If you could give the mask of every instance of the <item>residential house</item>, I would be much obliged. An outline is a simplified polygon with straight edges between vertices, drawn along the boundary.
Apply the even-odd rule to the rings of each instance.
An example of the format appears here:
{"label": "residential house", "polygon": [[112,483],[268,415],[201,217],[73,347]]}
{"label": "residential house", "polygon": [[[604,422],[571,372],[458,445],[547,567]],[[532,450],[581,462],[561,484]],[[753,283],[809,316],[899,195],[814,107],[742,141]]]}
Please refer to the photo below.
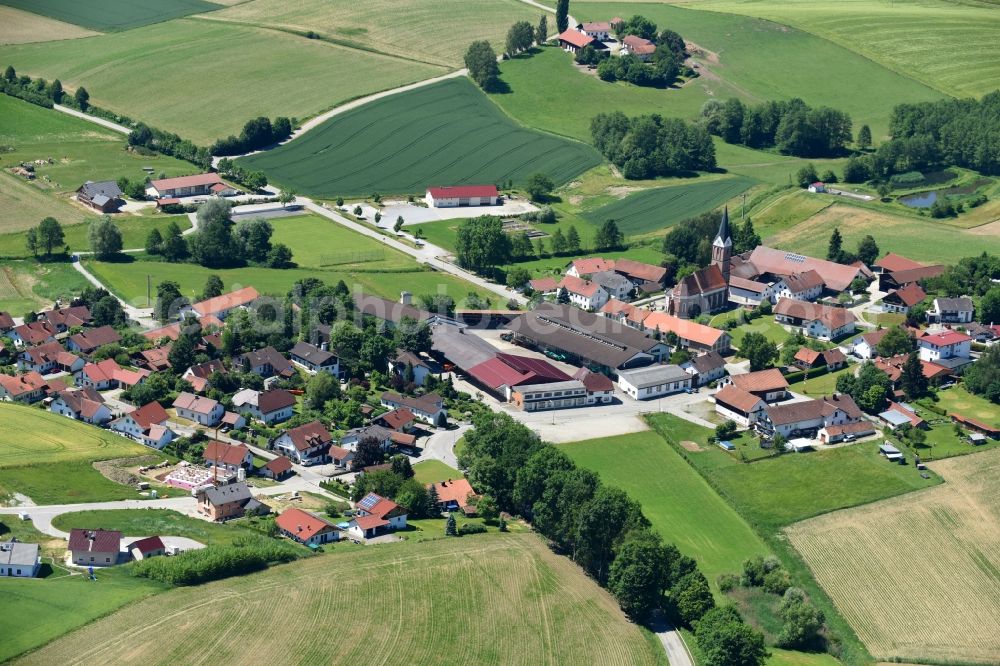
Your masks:
{"label": "residential house", "polygon": [[629,279],[638,290],[649,293],[662,290],[666,281],[667,271],[665,267],[636,261],[631,259],[621,258],[611,261],[612,267],[608,269],[613,271]]}
{"label": "residential house", "polygon": [[972,337],[956,331],[947,330],[937,333],[924,335],[917,339],[920,358],[925,361],[936,362],[954,358],[969,359]]}
{"label": "residential house", "polygon": [[866,419],[862,419],[852,423],[832,424],[819,429],[818,434],[818,439],[825,444],[834,444],[843,441],[849,441],[859,437],[864,437],[876,434],[877,431],[874,425]]}
{"label": "residential house", "polygon": [[692,376],[682,368],[676,365],[654,365],[631,370],[623,370],[618,373],[618,384],[620,389],[634,399],[639,400],[650,399],[691,389],[693,380]]}
{"label": "residential house", "polygon": [[117,331],[110,326],[102,326],[94,329],[86,329],[69,337],[67,341],[67,348],[71,351],[89,355],[101,347],[106,345],[120,342],[121,338]]}
{"label": "residential house", "polygon": [[823,279],[816,270],[812,269],[798,273],[776,276],[779,278],[772,288],[771,302],[776,303],[779,299],[786,298],[802,301],[813,301],[822,294],[824,287]]}
{"label": "residential house", "polygon": [[767,407],[767,403],[757,395],[748,392],[731,384],[725,386],[715,394],[716,412],[743,427],[749,427],[756,423]]}
{"label": "residential house", "polygon": [[139,351],[134,358],[137,365],[152,372],[161,372],[169,370],[172,367],[169,361],[170,344],[168,346]]}
{"label": "residential house", "polygon": [[66,351],[58,342],[49,342],[38,346],[25,349],[18,354],[17,361],[18,370],[25,370],[34,371],[44,375],[59,372],[77,373],[84,367],[85,361],[76,355]]}
{"label": "residential house", "polygon": [[[295,373],[291,363],[272,346],[269,346],[234,357],[232,367],[244,369],[263,378],[269,378],[275,376],[286,378],[292,377]],[[298,343],[295,347],[300,345],[306,343]]]}
{"label": "residential house", "polygon": [[285,510],[275,519],[275,524],[281,534],[299,543],[309,546],[315,546],[340,540],[343,529],[315,514],[293,507]]}
{"label": "residential house", "polygon": [[408,368],[412,371],[413,379],[413,383],[417,386],[423,386],[426,382],[427,378],[432,375],[432,367],[418,355],[402,349],[398,349],[395,355],[389,359],[388,366],[389,375],[404,378]]}
{"label": "residential house", "polygon": [[30,404],[36,402],[44,397],[47,386],[47,382],[39,373],[31,371],[26,373],[12,376],[0,373],[0,400],[25,404]]}
{"label": "residential house", "polygon": [[972,300],[966,296],[958,298],[934,298],[932,307],[926,313],[928,323],[967,323],[973,321],[974,313],[974,306]]}
{"label": "residential house", "polygon": [[494,185],[461,185],[459,186],[427,187],[425,194],[425,201],[429,207],[434,208],[501,205],[498,188]]}
{"label": "residential house", "polygon": [[94,363],[87,363],[77,375],[77,385],[87,388],[92,388],[100,391],[118,388],[130,388],[144,382],[151,372],[145,370],[133,370],[121,368],[113,357]]}
{"label": "residential house", "polygon": [[559,284],[560,295],[564,289],[570,303],[584,310],[597,310],[609,300],[609,293],[598,283],[568,275],[565,275]]}
{"label": "residential house", "polygon": [[555,278],[549,277],[543,277],[545,278],[540,278],[529,280],[528,285],[533,292],[544,295],[555,294],[558,290],[558,282]]}
{"label": "residential house", "polygon": [[15,323],[11,314],[6,311],[0,311],[0,335],[6,334],[15,327]]}
{"label": "residential house", "polygon": [[585,47],[590,46],[597,50],[606,50],[607,48],[603,42],[597,40],[592,37],[574,29],[569,28],[557,36],[558,43],[563,50],[571,53],[575,53]]}
{"label": "residential house", "polygon": [[41,563],[39,552],[40,548],[38,544],[25,543],[11,539],[5,542],[0,542],[0,577],[33,577],[37,576]]}
{"label": "residential house", "polygon": [[327,461],[327,453],[334,440],[329,431],[317,420],[288,430],[274,440],[273,448],[298,464],[307,465],[321,464]]}
{"label": "residential house", "polygon": [[769,406],[757,421],[757,427],[766,435],[773,436],[776,432],[787,438],[817,434],[819,430],[831,426],[862,421],[862,413],[850,396],[845,394],[836,394],[818,399]]}
{"label": "residential house", "polygon": [[212,427],[220,422],[225,411],[222,404],[210,398],[199,396],[187,392],[183,392],[178,395],[173,404],[178,416],[204,426]]}
{"label": "residential house", "polygon": [[110,409],[105,403],[103,398],[94,388],[85,388],[81,389],[60,391],[49,406],[49,411],[94,425],[103,425],[112,419],[113,415]]}
{"label": "residential house", "polygon": [[719,380],[726,376],[725,359],[716,352],[712,351],[695,357],[680,365],[685,371],[694,376],[694,384],[697,386],[703,386]]}
{"label": "residential house", "polygon": [[592,371],[587,368],[580,368],[573,376],[573,378],[582,382],[586,390],[587,400],[587,404],[610,404],[614,399],[615,390],[613,381],[604,374]]}
{"label": "residential house", "polygon": [[900,288],[889,292],[881,301],[883,310],[887,312],[905,314],[909,313],[910,309],[920,303],[928,296],[919,284],[914,282],[906,285]]}
{"label": "residential house", "polygon": [[105,214],[116,213],[124,203],[123,194],[116,181],[88,181],[76,190],[76,199],[81,203]]}
{"label": "residential house", "polygon": [[371,538],[382,533],[406,528],[407,522],[407,514],[406,509],[389,500],[374,493],[369,493],[357,503],[355,518],[350,521],[348,531],[351,536],[358,539]]}
{"label": "residential house", "polygon": [[[218,173],[203,173],[195,175],[153,180],[149,182],[148,190],[156,199],[211,195],[218,191],[224,194],[236,192],[224,184]],[[222,186],[221,190],[215,186]]]}
{"label": "residential house", "polygon": [[599,257],[590,257],[573,260],[569,265],[565,273],[566,275],[585,279],[598,272],[611,271],[615,270],[616,260],[609,260]]}
{"label": "residential house", "polygon": [[635,35],[628,35],[623,38],[620,52],[622,56],[628,54],[636,56],[640,60],[647,63],[653,56],[656,50],[656,45],[651,41]]}
{"label": "residential house", "polygon": [[635,285],[626,276],[614,271],[603,271],[590,275],[590,281],[597,284],[608,294],[609,298],[624,300],[628,298],[635,289]]}
{"label": "residential house", "polygon": [[167,426],[168,415],[165,409],[157,402],[150,402],[111,422],[110,429],[120,433],[145,445],[159,450],[175,438],[176,434]]}
{"label": "residential house", "polygon": [[227,371],[222,361],[218,359],[213,359],[191,366],[182,374],[182,378],[188,381],[196,393],[203,393],[211,388],[210,379],[211,375],[217,372],[225,374]]}
{"label": "residential house", "polygon": [[197,489],[196,498],[198,511],[213,521],[223,521],[248,515],[267,515],[270,511],[270,507],[254,499],[251,495],[250,490],[245,482],[238,482],[219,486],[208,486]]}
{"label": "residential house", "polygon": [[882,328],[862,334],[854,338],[849,344],[854,355],[862,359],[868,360],[878,356],[878,352],[877,348],[878,344],[888,331],[889,329]]}
{"label": "residential house", "polygon": [[975,342],[984,343],[990,343],[996,340],[1000,335],[1000,325],[984,325],[976,322],[972,322],[960,327],[965,333],[972,337]]}
{"label": "residential house", "polygon": [[36,322],[25,323],[14,327],[7,334],[17,347],[30,347],[44,344],[54,342],[57,331],[54,326],[44,321],[34,321]]}
{"label": "residential house", "polygon": [[282,389],[273,389],[261,392],[250,389],[242,389],[233,396],[232,403],[237,412],[244,415],[248,415],[268,425],[289,419],[293,415],[296,402],[295,396]]}
{"label": "residential house", "polygon": [[245,308],[259,298],[259,294],[254,287],[248,286],[222,295],[194,303],[191,308],[199,319],[214,318],[221,321],[234,309]]}
{"label": "residential house", "polygon": [[[935,362],[920,360],[923,375],[931,384],[937,384],[953,375],[953,368],[938,364],[957,364],[959,370],[964,365],[971,362],[971,359],[954,358],[946,360],[939,360]],[[896,385],[902,374],[902,369],[908,358],[909,354],[901,354],[886,358],[875,358],[874,363],[875,367],[884,372],[889,376],[891,382]]]}
{"label": "residential house", "polygon": [[656,335],[665,336],[672,333],[677,336],[680,346],[696,352],[709,352],[724,353],[728,352],[731,346],[731,337],[728,332],[660,311],[654,311],[643,318],[641,325],[643,331]]}
{"label": "residential house", "polygon": [[946,268],[942,265],[926,265],[895,254],[890,253],[876,262],[873,267],[879,274],[879,290],[887,292],[900,288],[908,284],[915,283],[941,275]]}
{"label": "residential house", "polygon": [[414,415],[408,408],[398,408],[385,413],[376,418],[375,422],[393,431],[408,432],[412,430],[415,419]]}
{"label": "residential house", "polygon": [[210,440],[203,450],[202,456],[204,464],[208,467],[216,467],[230,474],[235,474],[241,468],[248,472],[253,466],[253,454],[245,444],[233,445],[215,440]]}
{"label": "residential house", "polygon": [[392,444],[392,431],[375,424],[349,430],[343,434],[339,442],[340,447],[344,450],[352,452],[356,451],[358,444],[362,439],[373,438],[379,443],[384,451],[388,451]]}
{"label": "residential house", "polygon": [[788,382],[778,369],[772,368],[764,370],[733,375],[721,381],[722,384],[730,384],[759,397],[768,403],[784,400],[788,397]]}
{"label": "residential house", "polygon": [[612,38],[615,24],[621,22],[621,18],[615,18],[610,21],[592,22],[583,22],[575,27],[578,31],[598,41],[603,42],[608,41]]}
{"label": "residential house", "polygon": [[350,469],[353,465],[354,451],[334,445],[329,448],[328,456],[331,464],[340,469]]}
{"label": "residential house", "polygon": [[414,397],[404,396],[394,392],[384,392],[381,396],[380,401],[383,406],[393,409],[404,407],[414,414],[416,419],[436,427],[446,425],[447,413],[444,407],[444,401],[437,393],[431,393]]}
{"label": "residential house", "polygon": [[432,489],[437,495],[437,507],[441,512],[464,511],[469,505],[470,498],[475,498],[475,493],[467,479],[462,478],[454,480],[450,480],[428,484],[428,491]]}
{"label": "residential house", "polygon": [[320,372],[327,372],[339,378],[340,372],[339,358],[333,353],[309,343],[300,341],[293,346],[289,353],[292,362],[301,367],[311,374],[316,374]]}
{"label": "residential house", "polygon": [[89,529],[73,528],[70,532],[68,547],[72,564],[80,566],[96,567],[101,566],[110,566],[118,563],[121,547],[121,531],[108,531],[101,529]]}
{"label": "residential house", "polygon": [[262,477],[277,481],[283,480],[293,473],[292,461],[287,456],[279,456],[269,461],[258,470],[258,474]]}
{"label": "residential house", "polygon": [[793,364],[797,367],[803,370],[810,370],[823,367],[832,372],[845,366],[847,361],[844,353],[837,348],[822,351],[818,351],[805,347],[801,347],[794,357]]}
{"label": "residential house", "polygon": [[71,306],[69,307],[52,309],[38,313],[38,321],[44,322],[55,328],[56,333],[63,333],[67,331],[71,328],[84,326],[89,324],[92,318],[89,309],[85,306]]}
{"label": "residential house", "polygon": [[854,333],[856,319],[853,313],[846,308],[834,307],[790,299],[780,299],[774,309],[775,320],[789,329],[795,329],[810,337],[826,340],[832,340]]}
{"label": "residential house", "polygon": [[159,536],[152,536],[141,539],[130,544],[127,549],[132,559],[138,561],[158,556],[164,556],[166,553],[166,548],[162,540]]}

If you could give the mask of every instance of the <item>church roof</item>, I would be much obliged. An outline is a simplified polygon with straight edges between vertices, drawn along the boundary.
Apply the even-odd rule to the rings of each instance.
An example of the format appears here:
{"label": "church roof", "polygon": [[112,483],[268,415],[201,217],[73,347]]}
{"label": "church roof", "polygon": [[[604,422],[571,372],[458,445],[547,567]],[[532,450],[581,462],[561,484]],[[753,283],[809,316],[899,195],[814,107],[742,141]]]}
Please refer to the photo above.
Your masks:
{"label": "church roof", "polygon": [[732,244],[731,234],[728,213],[728,207],[725,206],[719,229],[712,245],[724,246]]}

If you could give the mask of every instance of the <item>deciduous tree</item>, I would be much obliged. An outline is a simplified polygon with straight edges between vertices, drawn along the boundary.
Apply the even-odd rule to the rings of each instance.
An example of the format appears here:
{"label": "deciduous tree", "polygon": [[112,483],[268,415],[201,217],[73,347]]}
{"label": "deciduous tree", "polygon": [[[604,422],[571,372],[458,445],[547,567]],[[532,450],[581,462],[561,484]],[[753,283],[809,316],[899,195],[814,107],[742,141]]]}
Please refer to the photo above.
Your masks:
{"label": "deciduous tree", "polygon": [[499,71],[496,54],[487,40],[477,40],[470,45],[465,55],[464,61],[470,76],[483,90],[488,91],[496,89],[499,79]]}

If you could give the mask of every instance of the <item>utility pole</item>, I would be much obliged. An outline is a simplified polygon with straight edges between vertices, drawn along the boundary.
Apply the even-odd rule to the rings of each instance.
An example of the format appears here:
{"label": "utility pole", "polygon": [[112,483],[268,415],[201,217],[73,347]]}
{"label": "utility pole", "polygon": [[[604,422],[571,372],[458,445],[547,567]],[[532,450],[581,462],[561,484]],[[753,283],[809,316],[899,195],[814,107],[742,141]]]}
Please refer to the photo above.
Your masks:
{"label": "utility pole", "polygon": [[151,306],[151,275],[147,273],[147,308]]}
{"label": "utility pole", "polygon": [[746,199],[746,195],[745,191],[742,195],[742,205],[741,220],[745,221],[745,211]]}

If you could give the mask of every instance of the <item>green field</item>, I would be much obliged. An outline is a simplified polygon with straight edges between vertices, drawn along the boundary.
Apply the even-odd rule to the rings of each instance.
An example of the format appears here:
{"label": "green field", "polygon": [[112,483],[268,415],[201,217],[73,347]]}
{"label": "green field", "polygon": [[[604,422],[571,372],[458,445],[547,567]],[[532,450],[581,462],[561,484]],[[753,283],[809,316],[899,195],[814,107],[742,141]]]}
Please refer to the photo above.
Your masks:
{"label": "green field", "polygon": [[744,559],[769,552],[767,547],[751,529],[656,431],[639,433],[566,444],[558,447],[578,464],[598,472],[605,483],[622,488],[642,505],[644,513],[667,541],[674,542],[683,553],[697,559],[700,568],[714,587],[718,574],[736,571]]}
{"label": "green field", "polygon": [[193,14],[219,9],[221,5],[203,0],[101,0],[84,4],[73,0],[2,0],[1,4],[29,11],[61,21],[104,32],[129,29]]}
{"label": "green field", "polygon": [[306,194],[327,198],[339,196],[365,196],[373,193],[423,193],[427,186],[469,183],[497,183],[510,179],[521,183],[532,173],[543,172],[560,184],[602,161],[594,149],[582,144],[517,126],[466,78],[456,78],[385,98],[335,117],[303,137],[270,151],[239,160],[244,167],[263,170],[270,180]]}
{"label": "green field", "polygon": [[755,183],[750,179],[740,177],[705,181],[696,181],[689,184],[646,190],[632,194],[623,199],[584,214],[585,218],[598,225],[609,219],[615,219],[620,230],[628,236],[657,231],[674,225],[683,220],[714,209],[746,190]]}
{"label": "green field", "polygon": [[936,406],[946,410],[949,415],[955,413],[984,422],[995,427],[1000,427],[1000,408],[986,399],[971,393],[961,385],[937,392],[938,401]]}
{"label": "green field", "polygon": [[74,224],[95,217],[95,213],[68,201],[75,190],[87,180],[116,180],[122,176],[138,181],[145,178],[143,167],[152,167],[156,174],[163,173],[170,177],[196,172],[194,165],[163,155],[144,156],[129,152],[123,135],[71,116],[47,109],[4,95],[0,95],[0,116],[5,119],[0,129],[0,166],[6,168],[24,161],[53,160],[52,164],[35,165],[37,179],[31,183],[9,173],[0,174],[0,201],[6,213],[0,221],[0,232],[20,230],[37,224],[43,216],[54,216],[65,225]]}
{"label": "green field", "polygon": [[814,397],[830,395],[836,392],[836,385],[838,377],[845,374],[852,374],[855,370],[855,366],[850,366],[834,372],[828,372],[822,375],[816,377],[812,377],[791,383],[789,389],[795,392]]}
{"label": "green field", "polygon": [[[123,245],[124,249],[136,249],[143,248],[149,232],[156,228],[163,233],[172,221],[184,231],[191,227],[190,219],[186,215],[170,216],[162,214],[146,216],[121,215],[111,218],[122,233]],[[26,246],[26,232],[22,231],[0,235],[0,257],[32,257]],[[87,252],[91,250],[88,237],[89,224],[78,224],[70,226],[64,226],[65,242],[73,252]]]}
{"label": "green field", "polygon": [[443,481],[463,478],[462,473],[443,462],[431,459],[418,463],[413,466],[414,478],[418,481],[423,484],[437,483]]}
{"label": "green field", "polygon": [[39,263],[32,261],[0,261],[0,311],[12,312],[17,317],[29,311],[37,311],[52,304],[55,299],[68,299],[76,295],[89,284],[83,276],[72,268],[69,263]]}
{"label": "green field", "polygon": [[[451,663],[666,664],[660,643],[624,617],[614,600],[565,557],[554,554],[534,534],[507,534],[401,543],[370,548],[332,547],[333,552],[246,576],[168,592],[132,605],[53,642],[22,660],[27,664],[63,663],[78,658],[83,645],[89,659],[112,661],[122,658],[122,638],[126,635],[130,662],[230,662],[236,654],[253,654],[255,662],[428,664]],[[350,607],[351,622],[338,622],[332,639],[317,640],[321,627]],[[280,625],[282,631],[261,630]]]}
{"label": "green field", "polygon": [[227,545],[232,543],[234,539],[251,534],[246,529],[233,524],[219,524],[186,516],[175,511],[164,509],[121,509],[72,512],[60,515],[53,519],[52,524],[56,528],[67,532],[74,528],[96,528],[121,531],[125,536],[137,536],[150,535],[187,537],[208,545]]}
{"label": "green field", "polygon": [[286,244],[292,250],[295,263],[300,267],[336,270],[354,270],[359,269],[367,271],[392,270],[413,270],[414,260],[400,251],[387,247],[381,242],[353,231],[337,223],[317,215],[308,215],[277,218],[269,220],[274,230],[272,241]]}
{"label": "green field", "polygon": [[[0,46],[0,63],[12,63],[19,73],[60,79],[70,90],[83,84],[91,95],[91,103],[176,133],[202,146],[230,134],[237,134],[247,120],[262,115],[307,118],[353,98],[444,73],[444,68],[344,47],[284,32],[234,24],[192,19],[179,19],[119,33],[53,43]],[[211,70],[212,84],[191,89],[193,72]]]}
{"label": "green field", "polygon": [[691,7],[758,16],[794,26],[822,37],[948,94],[962,97],[983,95],[1000,87],[1000,54],[994,46],[1000,23],[996,5],[992,3],[939,0],[842,0],[836,3],[818,5],[807,0],[697,0]]}
{"label": "green field", "polygon": [[[527,20],[534,26],[544,12],[516,0],[478,0],[472,3],[461,0],[436,0],[432,2],[417,0],[373,0],[359,4],[318,0],[297,0],[293,3],[282,0],[253,0],[210,14],[207,18],[271,26],[281,29],[318,32],[324,38],[344,44],[455,68],[463,66],[462,61],[467,45],[477,39],[488,39],[498,52],[503,46],[506,32],[511,24],[518,20]],[[555,25],[550,14],[548,23]]]}
{"label": "green field", "polygon": [[0,37],[0,43],[4,44],[23,43],[64,39],[72,39],[96,35],[94,32],[72,24],[58,21],[33,13],[0,4],[0,21],[4,26],[4,30]]}

